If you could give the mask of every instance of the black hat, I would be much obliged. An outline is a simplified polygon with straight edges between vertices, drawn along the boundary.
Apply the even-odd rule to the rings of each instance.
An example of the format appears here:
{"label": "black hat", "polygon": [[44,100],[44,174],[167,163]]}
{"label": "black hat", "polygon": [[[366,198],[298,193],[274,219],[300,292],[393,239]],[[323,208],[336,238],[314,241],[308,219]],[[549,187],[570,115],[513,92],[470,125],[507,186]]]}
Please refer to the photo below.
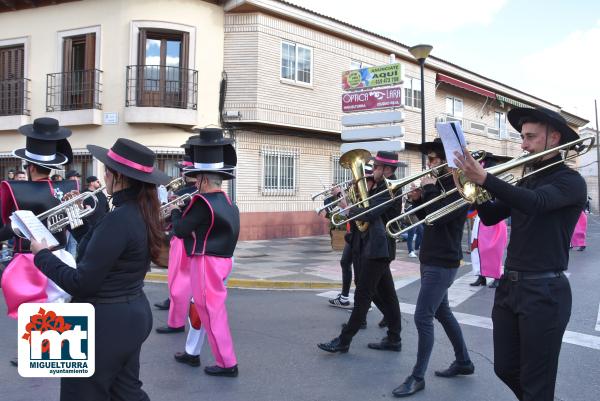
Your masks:
{"label": "black hat", "polygon": [[66,179],[68,179],[74,177],[81,177],[80,173],[74,170],[68,170],[65,175]]}
{"label": "black hat", "polygon": [[215,128],[198,129],[199,134],[191,137],[187,140],[192,158],[193,166],[187,167],[183,170],[185,175],[193,175],[204,172],[219,174],[224,180],[235,178],[234,170],[237,163],[237,157],[235,149],[232,144],[234,140],[223,137],[223,130]]}
{"label": "black hat", "polygon": [[483,167],[486,168],[492,167],[500,163],[500,161],[499,157],[490,152],[485,151],[485,157],[479,162],[482,163]]}
{"label": "black hat", "polygon": [[33,124],[29,124],[22,126],[17,130],[27,137],[26,142],[26,147],[22,149],[17,149],[12,152],[14,156],[40,166],[53,169],[61,169],[60,166],[69,163],[72,159],[72,152],[71,147],[67,139],[71,134],[70,130],[60,126],[57,120],[52,118],[45,117],[35,119]]}
{"label": "black hat", "polygon": [[572,129],[568,125],[566,120],[558,113],[544,107],[526,108],[514,108],[509,111],[507,116],[510,123],[519,133],[522,129],[521,119],[525,117],[530,117],[542,123],[545,123],[550,125],[560,132],[561,136],[559,144],[564,144],[579,139],[579,135]]}
{"label": "black hat", "polygon": [[440,137],[436,138],[431,142],[425,142],[419,145],[419,149],[422,154],[427,154],[431,152],[435,152],[438,156],[444,159],[445,159],[445,155],[443,143],[442,142]]}
{"label": "black hat", "polygon": [[192,167],[193,165],[192,159],[191,155],[186,154],[184,157],[185,158],[181,161],[176,163],[176,166],[181,170],[182,170],[187,167]]}
{"label": "black hat", "polygon": [[166,184],[171,180],[169,176],[154,167],[156,156],[154,152],[148,148],[134,141],[124,138],[119,138],[110,149],[103,148],[95,145],[87,145],[87,148],[92,155],[108,167],[130,178],[140,181],[157,185]]}
{"label": "black hat", "polygon": [[375,165],[385,165],[393,167],[406,166],[406,164],[402,162],[398,161],[398,155],[396,152],[382,151],[378,151],[375,157],[371,159]]}
{"label": "black hat", "polygon": [[89,184],[93,182],[98,181],[98,178],[95,176],[91,175],[86,178],[86,183]]}

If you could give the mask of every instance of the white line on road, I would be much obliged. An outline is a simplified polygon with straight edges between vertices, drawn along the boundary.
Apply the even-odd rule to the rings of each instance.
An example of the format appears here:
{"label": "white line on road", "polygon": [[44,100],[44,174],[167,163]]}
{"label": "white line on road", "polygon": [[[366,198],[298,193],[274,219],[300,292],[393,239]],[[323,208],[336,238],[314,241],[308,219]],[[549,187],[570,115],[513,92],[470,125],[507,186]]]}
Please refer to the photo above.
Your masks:
{"label": "white line on road", "polygon": [[454,307],[465,301],[469,298],[474,295],[483,288],[486,288],[483,286],[470,286],[470,283],[474,281],[477,277],[470,272],[468,272],[454,282],[448,291],[448,298],[450,307]]}
{"label": "white line on road", "polygon": [[600,331],[600,306],[599,304],[598,317],[597,315],[597,320],[595,328],[596,331]]}

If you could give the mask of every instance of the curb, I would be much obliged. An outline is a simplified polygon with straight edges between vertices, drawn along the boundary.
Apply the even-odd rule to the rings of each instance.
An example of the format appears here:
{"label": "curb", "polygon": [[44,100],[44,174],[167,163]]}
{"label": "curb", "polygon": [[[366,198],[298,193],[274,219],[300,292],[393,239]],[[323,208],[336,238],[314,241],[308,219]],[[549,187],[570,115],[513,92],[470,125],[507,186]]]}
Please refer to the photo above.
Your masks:
{"label": "curb", "polygon": [[[230,278],[227,283],[228,288],[262,289],[339,289],[342,283],[334,282],[295,281],[278,281],[255,279],[244,279]],[[161,282],[165,283],[168,282],[166,274],[150,272],[146,274],[145,281],[154,282]]]}

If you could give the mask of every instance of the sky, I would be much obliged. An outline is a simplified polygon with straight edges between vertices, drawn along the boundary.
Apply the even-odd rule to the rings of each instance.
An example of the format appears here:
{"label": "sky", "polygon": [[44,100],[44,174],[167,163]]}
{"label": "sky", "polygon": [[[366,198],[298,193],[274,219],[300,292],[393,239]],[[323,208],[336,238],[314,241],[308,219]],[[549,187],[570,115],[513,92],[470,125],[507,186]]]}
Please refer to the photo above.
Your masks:
{"label": "sky", "polygon": [[286,0],[293,3],[384,36],[409,46],[422,43],[433,45],[432,55],[557,105],[564,110],[589,120],[588,126],[596,127],[594,105],[594,99],[600,100],[600,0],[370,0]]}

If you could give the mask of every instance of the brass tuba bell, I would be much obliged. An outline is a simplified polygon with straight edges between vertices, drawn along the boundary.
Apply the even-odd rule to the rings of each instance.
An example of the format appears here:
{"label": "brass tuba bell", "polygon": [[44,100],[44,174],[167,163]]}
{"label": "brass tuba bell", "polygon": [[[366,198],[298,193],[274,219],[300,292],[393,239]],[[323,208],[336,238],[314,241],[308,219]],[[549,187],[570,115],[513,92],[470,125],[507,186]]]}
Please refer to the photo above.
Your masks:
{"label": "brass tuba bell", "polygon": [[[340,157],[339,164],[344,168],[350,169],[354,182],[354,190],[346,191],[351,204],[359,204],[356,206],[363,208],[369,208],[367,184],[365,178],[365,166],[371,157],[371,153],[369,151],[362,149],[355,149],[345,153]],[[360,232],[365,232],[368,228],[368,222],[354,220]]]}

